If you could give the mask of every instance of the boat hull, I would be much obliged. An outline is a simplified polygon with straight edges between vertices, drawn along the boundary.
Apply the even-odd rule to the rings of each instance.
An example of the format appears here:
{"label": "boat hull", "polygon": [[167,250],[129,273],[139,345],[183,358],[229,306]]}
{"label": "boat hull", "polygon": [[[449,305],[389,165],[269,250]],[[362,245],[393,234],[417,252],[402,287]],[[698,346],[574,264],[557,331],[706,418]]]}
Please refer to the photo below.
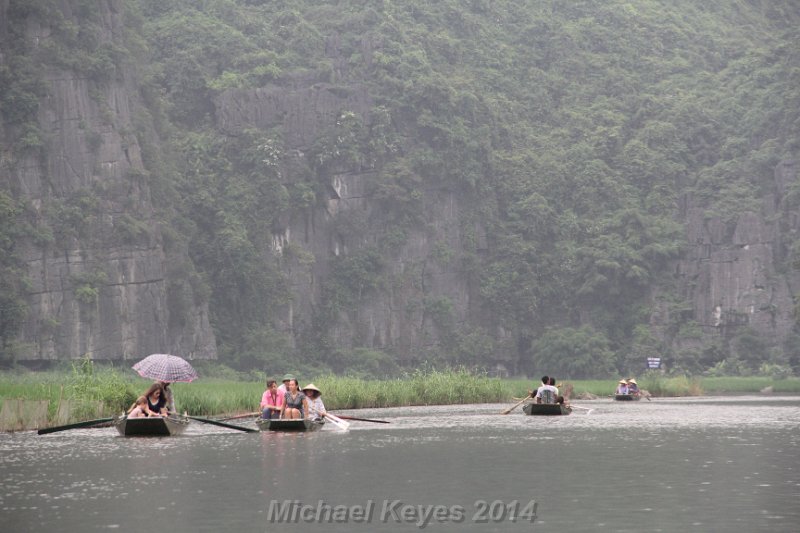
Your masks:
{"label": "boat hull", "polygon": [[615,398],[614,396],[615,401],[638,401],[642,398],[640,394],[615,394]]}
{"label": "boat hull", "polygon": [[324,424],[323,422],[308,420],[310,419],[282,420],[274,420],[258,419],[256,423],[261,431],[297,432],[301,432],[314,431],[320,429]]}
{"label": "boat hull", "polygon": [[523,406],[523,411],[526,415],[539,416],[559,416],[568,415],[572,412],[572,408],[561,404],[546,404],[528,403]]}
{"label": "boat hull", "polygon": [[157,417],[127,418],[127,416],[115,418],[113,423],[120,435],[125,436],[172,436],[182,434],[191,422],[187,417]]}

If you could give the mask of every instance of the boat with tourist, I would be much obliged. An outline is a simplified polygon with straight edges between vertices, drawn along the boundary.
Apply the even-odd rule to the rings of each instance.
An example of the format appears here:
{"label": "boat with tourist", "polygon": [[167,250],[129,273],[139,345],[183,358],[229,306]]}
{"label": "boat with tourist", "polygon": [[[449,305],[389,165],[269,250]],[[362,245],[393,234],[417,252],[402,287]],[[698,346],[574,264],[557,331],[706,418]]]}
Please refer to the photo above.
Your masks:
{"label": "boat with tourist", "polygon": [[190,422],[190,418],[185,416],[180,416],[158,417],[159,416],[129,418],[126,416],[119,416],[114,418],[112,423],[121,436],[170,436],[179,435],[184,432]]}
{"label": "boat with tourist", "polygon": [[320,429],[324,425],[323,421],[307,419],[262,419],[257,419],[256,423],[261,431],[294,432],[299,432],[314,431]]}
{"label": "boat with tourist", "polygon": [[632,394],[628,393],[629,394],[614,394],[614,401],[639,401],[641,398],[641,394],[639,393]]}
{"label": "boat with tourist", "polygon": [[572,413],[572,408],[563,404],[552,404],[528,402],[523,407],[523,411],[526,415],[553,416],[568,415]]}

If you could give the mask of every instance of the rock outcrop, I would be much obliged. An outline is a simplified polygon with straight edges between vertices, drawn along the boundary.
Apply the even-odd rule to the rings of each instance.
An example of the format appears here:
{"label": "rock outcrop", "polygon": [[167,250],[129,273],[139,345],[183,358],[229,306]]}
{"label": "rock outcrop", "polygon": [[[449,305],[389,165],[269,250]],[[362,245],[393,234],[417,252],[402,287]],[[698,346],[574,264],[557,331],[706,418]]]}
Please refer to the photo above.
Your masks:
{"label": "rock outcrop", "polygon": [[[791,243],[796,241],[800,228],[800,213],[786,205],[791,186],[798,181],[798,161],[788,160],[779,164],[775,171],[773,183],[764,188],[770,192],[763,197],[761,212],[744,211],[726,222],[719,216],[707,216],[704,207],[688,194],[684,199],[681,214],[686,226],[687,247],[684,256],[673,264],[677,289],[690,308],[678,310],[680,317],[672,316],[668,305],[659,301],[660,293],[655,294],[656,311],[652,319],[652,325],[661,338],[680,347],[698,347],[715,336],[729,339],[745,327],[751,328],[772,343],[780,344],[796,325],[794,297],[800,292],[800,272],[791,266],[788,255]],[[671,326],[688,320],[694,321],[702,329],[702,337],[678,338],[670,334]]]}
{"label": "rock outcrop", "polygon": [[[28,208],[27,219],[39,236],[19,242],[16,248],[26,263],[29,282],[29,310],[19,340],[18,360],[68,359],[88,356],[94,359],[137,359],[154,352],[167,352],[191,358],[208,358],[216,356],[215,340],[209,324],[207,304],[193,302],[191,297],[170,298],[170,294],[191,293],[188,283],[170,267],[188,261],[185,250],[166,250],[153,205],[148,177],[134,123],[135,114],[141,110],[133,68],[116,63],[112,77],[99,83],[85,74],[62,66],[42,65],[40,75],[48,96],[40,100],[36,120],[42,142],[38,148],[16,150],[3,167],[2,181]],[[122,36],[121,1],[111,0],[97,3],[103,43]],[[52,37],[48,21],[29,17],[24,28],[25,49],[34,57],[38,47]],[[64,19],[78,25],[72,2],[64,1],[56,5]],[[17,131],[13,125],[2,128],[3,146],[12,146]],[[8,1],[0,3],[0,19],[6,20]],[[2,43],[9,44],[8,27],[3,27]],[[1,55],[0,65],[9,55]]]}

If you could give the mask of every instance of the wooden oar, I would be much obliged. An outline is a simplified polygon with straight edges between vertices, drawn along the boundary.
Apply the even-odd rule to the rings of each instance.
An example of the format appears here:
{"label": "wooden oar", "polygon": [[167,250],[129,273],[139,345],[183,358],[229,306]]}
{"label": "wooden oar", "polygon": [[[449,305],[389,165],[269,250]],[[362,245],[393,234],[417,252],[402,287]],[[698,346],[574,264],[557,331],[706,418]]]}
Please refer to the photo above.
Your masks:
{"label": "wooden oar", "polygon": [[506,415],[508,414],[531,397],[531,394],[530,394],[511,407],[507,409],[499,414]]}
{"label": "wooden oar", "polygon": [[251,413],[247,413],[245,414],[228,417],[224,417],[219,420],[225,421],[246,418],[254,417],[259,416],[263,413],[260,412],[255,412]]}
{"label": "wooden oar", "polygon": [[392,423],[389,421],[379,420],[362,418],[343,415],[338,415],[340,419],[341,418],[347,420],[362,421],[367,422],[387,424]]}
{"label": "wooden oar", "polygon": [[70,424],[66,425],[40,429],[37,432],[39,435],[74,429],[89,427],[108,422],[112,421],[113,417],[109,418],[105,418],[92,420]]}
{"label": "wooden oar", "polygon": [[246,432],[258,432],[258,429],[247,428],[218,421],[200,417],[190,416],[186,416],[190,419],[209,424],[236,430]]}

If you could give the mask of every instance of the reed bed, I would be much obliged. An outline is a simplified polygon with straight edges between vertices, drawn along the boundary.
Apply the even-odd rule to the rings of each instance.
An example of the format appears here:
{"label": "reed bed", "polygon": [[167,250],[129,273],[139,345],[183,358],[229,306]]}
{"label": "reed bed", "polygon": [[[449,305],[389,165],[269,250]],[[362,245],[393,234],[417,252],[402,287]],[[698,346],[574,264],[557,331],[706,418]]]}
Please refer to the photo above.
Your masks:
{"label": "reed bed", "polygon": [[[509,402],[525,396],[539,385],[536,379],[502,379],[474,374],[464,370],[430,371],[415,372],[398,379],[383,380],[323,375],[302,382],[301,386],[313,381],[322,391],[325,404],[330,410],[410,406]],[[71,419],[90,419],[124,411],[151,383],[127,371],[123,372],[112,368],[95,369],[91,364],[84,361],[73,366],[72,372],[26,373],[22,374],[0,373],[0,400],[48,401],[48,420],[52,423],[67,402],[73,411]],[[207,416],[232,415],[258,411],[261,396],[265,387],[264,382],[213,378],[202,378],[192,383],[176,383],[172,385],[178,410],[193,415]],[[756,393],[770,386],[775,393],[800,394],[800,378],[776,379],[768,377],[719,377],[693,378],[682,376],[667,377],[653,371],[637,378],[640,386],[655,396],[693,396],[705,394]],[[573,399],[585,393],[600,397],[610,397],[618,384],[616,379],[601,380],[567,380],[563,382],[573,385]]]}

